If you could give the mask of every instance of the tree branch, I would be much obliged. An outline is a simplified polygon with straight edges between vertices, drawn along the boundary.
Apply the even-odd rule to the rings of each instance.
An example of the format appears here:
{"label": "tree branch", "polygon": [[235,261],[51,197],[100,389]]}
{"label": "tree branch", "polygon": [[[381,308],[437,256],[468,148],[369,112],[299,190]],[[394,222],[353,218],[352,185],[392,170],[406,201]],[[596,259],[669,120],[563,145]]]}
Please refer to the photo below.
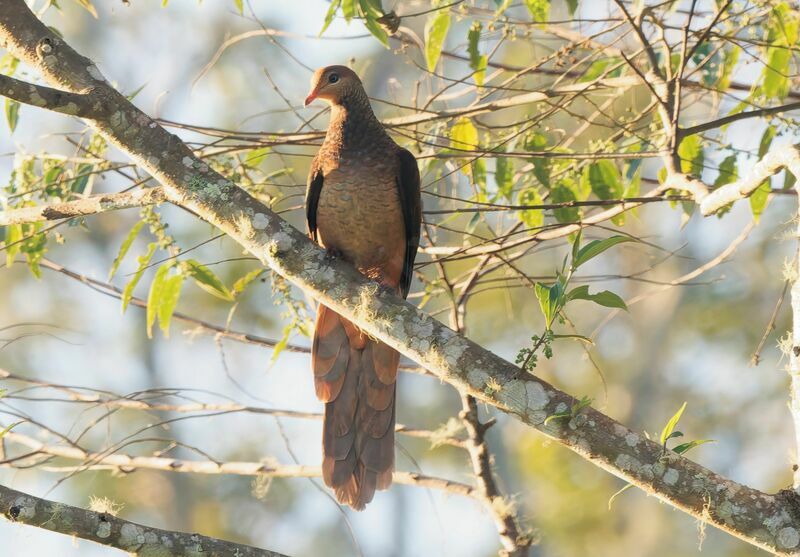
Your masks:
{"label": "tree branch", "polygon": [[[545,417],[571,408],[576,400],[460,335],[364,277],[343,261],[329,261],[322,250],[272,211],[203,163],[183,144],[109,86],[91,61],[79,55],[34,16],[22,0],[0,0],[0,40],[13,54],[40,70],[47,80],[77,92],[94,86],[110,108],[110,117],[89,123],[161,183],[169,200],[191,210],[219,228],[270,267],[363,330],[400,351],[456,387],[534,427],[590,461],[693,516],[710,523],[754,545],[782,555],[800,555],[800,521],[793,503],[780,495],[769,495],[732,481],[668,450],[590,407],[583,410],[579,421],[552,420],[545,425]],[[53,47],[47,54],[41,52],[44,44]]]}
{"label": "tree branch", "polygon": [[39,206],[27,207],[0,212],[0,227],[15,224],[24,224],[52,220],[67,219],[82,216],[86,216],[111,211],[161,203],[165,198],[163,188],[157,187],[129,192],[99,195],[68,202],[48,204]]}
{"label": "tree branch", "polygon": [[199,554],[209,557],[229,557],[233,555],[244,557],[287,557],[282,554],[245,545],[193,534],[163,530],[142,525],[119,518],[107,513],[99,513],[40,498],[0,485],[0,509],[7,520],[41,528],[54,532],[76,537],[123,550],[133,555],[157,555],[161,557],[193,557]]}
{"label": "tree branch", "polygon": [[93,119],[108,116],[104,106],[87,94],[69,92],[33,84],[0,74],[0,94],[18,102],[43,108],[59,113]]}
{"label": "tree branch", "polygon": [[[131,472],[138,469],[144,469],[210,475],[226,475],[259,476],[277,478],[313,478],[322,476],[321,468],[316,466],[280,464],[269,459],[259,462],[233,461],[191,460],[154,456],[135,456],[109,451],[96,453],[86,451],[76,447],[49,445],[28,436],[9,431],[4,438],[9,441],[26,447],[34,451],[24,456],[26,460],[34,457],[38,454],[64,458],[79,461],[79,465],[70,467],[70,471],[107,470],[111,469],[123,472]],[[395,471],[393,478],[394,482],[405,485],[437,489],[453,494],[474,498],[481,502],[483,501],[473,487],[463,483],[413,472]],[[18,461],[11,457],[8,461]],[[4,462],[7,467],[12,462]],[[58,467],[58,471],[63,471],[63,467]]]}

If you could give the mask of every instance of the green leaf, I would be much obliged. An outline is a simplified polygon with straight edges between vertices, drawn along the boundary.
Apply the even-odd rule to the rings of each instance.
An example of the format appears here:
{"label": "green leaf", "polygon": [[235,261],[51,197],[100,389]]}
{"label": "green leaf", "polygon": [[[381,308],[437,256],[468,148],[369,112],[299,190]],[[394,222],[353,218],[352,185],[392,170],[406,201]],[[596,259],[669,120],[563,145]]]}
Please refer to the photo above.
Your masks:
{"label": "green leaf", "polygon": [[195,260],[191,259],[182,262],[183,270],[192,278],[194,279],[197,285],[214,296],[227,301],[233,301],[234,297],[221,280],[207,267]]}
{"label": "green leaf", "polygon": [[341,6],[343,15],[347,23],[350,23],[352,19],[356,16],[356,7],[355,0],[342,0]]}
{"label": "green leaf", "polygon": [[79,165],[75,171],[75,177],[72,181],[70,187],[73,192],[80,194],[84,193],[89,183],[93,176],[94,165],[83,163]]}
{"label": "green leaf", "polygon": [[541,23],[547,22],[549,16],[550,4],[549,0],[525,0],[525,4],[529,11],[534,22]]}
{"label": "green leaf", "polygon": [[578,0],[566,0],[566,2],[568,9],[570,17],[574,16],[575,12],[577,11],[578,5]]}
{"label": "green leaf", "polygon": [[[576,197],[573,191],[563,185],[560,184],[552,188],[550,195],[550,200],[554,203],[564,203],[572,201],[576,201]],[[553,213],[557,221],[562,222],[574,222],[579,220],[580,216],[580,210],[576,207],[561,207],[563,208],[554,209]]]}
{"label": "green leaf", "polygon": [[572,265],[576,269],[588,261],[612,247],[621,243],[637,241],[630,236],[616,235],[605,239],[599,240],[594,240],[585,245],[578,251],[577,256],[573,258]]}
{"label": "green leaf", "polygon": [[169,338],[169,330],[171,318],[177,305],[180,296],[180,292],[185,278],[183,274],[179,273],[165,279],[162,289],[160,301],[158,308],[158,319],[160,327],[165,337]]}
{"label": "green leaf", "polygon": [[713,185],[715,188],[736,181],[738,178],[738,174],[736,166],[737,161],[737,157],[735,154],[731,154],[724,159],[718,168],[719,174]]}
{"label": "green leaf", "polygon": [[685,443],[679,445],[673,448],[673,452],[680,454],[684,454],[693,448],[707,443],[711,443],[716,442],[716,440],[710,439],[702,439],[698,440],[695,440]]}
{"label": "green leaf", "polygon": [[245,159],[244,164],[249,167],[253,168],[257,168],[263,161],[265,156],[270,152],[270,147],[263,147],[250,151]]}
{"label": "green leaf", "polygon": [[294,329],[294,323],[291,323],[283,328],[281,339],[274,346],[270,360],[270,365],[273,365],[277,360],[280,355],[284,350],[288,344],[290,336]]}
{"label": "green leaf", "polygon": [[670,419],[662,430],[660,437],[660,443],[663,447],[672,434],[684,411],[687,405],[687,402],[684,402],[680,408]]}
{"label": "green leaf", "polygon": [[0,432],[0,440],[15,427],[21,423],[23,422],[17,422],[8,426],[1,431]]}
{"label": "green leaf", "polygon": [[369,0],[359,0],[359,3],[363,19],[363,23],[373,36],[379,40],[385,47],[389,47],[388,35],[385,29],[376,19],[384,15],[381,9],[371,4]]}
{"label": "green leaf", "polygon": [[790,71],[789,66],[791,58],[791,52],[786,46],[772,47],[768,49],[767,59],[762,74],[763,79],[761,89],[764,95],[770,98],[777,98],[782,99],[788,94],[790,82],[788,76]]}
{"label": "green leaf", "polygon": [[325,17],[323,26],[317,36],[321,36],[326,30],[329,26],[333,20],[337,11],[341,4],[341,0],[332,0],[329,7]]}
{"label": "green leaf", "polygon": [[243,0],[233,0],[235,6],[239,14],[242,15],[244,6],[243,5]]}
{"label": "green leaf", "polygon": [[476,149],[479,142],[479,138],[477,129],[469,118],[465,117],[461,117],[452,127],[450,131],[450,146],[455,149],[471,151]]}
{"label": "green leaf", "polygon": [[436,67],[442,51],[444,47],[445,41],[451,22],[451,17],[448,9],[440,9],[430,14],[426,22],[424,31],[425,43],[425,57],[428,71],[433,72]]}
{"label": "green leaf", "polygon": [[470,67],[474,72],[473,77],[477,86],[480,87],[483,85],[488,59],[487,55],[481,55],[479,50],[480,38],[482,27],[480,21],[474,21],[472,24],[468,33],[468,51],[470,62]]}
{"label": "green leaf", "polygon": [[[534,174],[541,184],[547,187],[550,187],[550,159],[541,157],[534,157],[532,161],[534,166]],[[548,140],[546,136],[537,132],[526,136],[522,147],[527,151],[540,152],[545,151],[548,144]]]}
{"label": "green leaf", "polygon": [[592,163],[583,169],[581,179],[584,183],[584,186],[588,185],[593,193],[600,199],[604,200],[615,199],[622,197],[623,191],[623,187],[618,170],[615,164],[607,159]]}
{"label": "green leaf", "polygon": [[123,313],[127,308],[133,295],[134,289],[140,280],[150,261],[158,248],[158,244],[155,242],[149,244],[147,253],[137,258],[138,264],[137,270],[131,280],[126,285],[122,294],[122,309]]}
{"label": "green leaf", "polygon": [[562,307],[565,300],[564,295],[563,286],[559,281],[551,286],[548,286],[542,283],[536,283],[535,288],[535,294],[540,305],[541,310],[546,322],[546,329],[550,329],[553,321]]}
{"label": "green leaf", "polygon": [[623,309],[627,311],[627,306],[620,296],[610,291],[606,290],[594,294],[590,294],[588,285],[583,285],[571,290],[567,296],[567,300],[584,300],[591,301],[605,307]]}
{"label": "green leaf", "polygon": [[234,296],[237,296],[243,292],[251,283],[262,275],[266,271],[263,269],[256,269],[246,274],[234,282],[231,291]]}
{"label": "green leaf", "polygon": [[[526,209],[518,212],[520,220],[533,232],[544,224],[544,211],[540,209]],[[517,200],[518,205],[541,205],[543,202],[538,192],[535,188],[527,188],[519,192]]]}
{"label": "green leaf", "polygon": [[[597,79],[604,74],[608,77],[618,77],[622,72],[622,66],[623,60],[617,57],[601,58],[593,62],[580,78],[578,82],[590,82]],[[617,66],[615,69],[606,74],[607,68]]]}
{"label": "green leaf", "polygon": [[559,412],[561,413],[556,413],[549,416],[544,420],[543,425],[546,426],[552,421],[556,420],[557,419],[567,418],[571,418],[571,414],[568,412]]}
{"label": "green leaf", "polygon": [[511,201],[513,196],[513,179],[514,171],[513,160],[505,157],[499,157],[495,159],[495,180],[497,187],[499,193],[508,200]]}
{"label": "green leaf", "polygon": [[719,79],[716,85],[716,89],[724,91],[729,87],[733,73],[738,62],[740,52],[740,48],[734,44],[730,49],[726,50],[723,55],[723,61],[720,67],[720,74]]}
{"label": "green leaf", "polygon": [[5,115],[7,123],[11,133],[14,132],[18,122],[19,117],[19,113],[20,103],[16,101],[6,98],[5,101]]}
{"label": "green leaf", "polygon": [[703,170],[704,158],[702,142],[701,136],[696,134],[685,138],[681,143],[678,149],[678,154],[681,160],[681,168],[682,172],[693,175],[697,177],[701,177]]}
{"label": "green leaf", "polygon": [[167,274],[173,265],[171,261],[160,266],[157,271],[151,284],[148,296],[146,310],[146,328],[148,338],[152,338],[152,329],[159,311],[165,283],[167,279]]}
{"label": "green leaf", "polygon": [[6,266],[10,268],[13,264],[16,257],[20,250],[21,244],[21,239],[23,238],[22,225],[18,224],[13,224],[5,227],[5,236],[4,243],[6,255]]}
{"label": "green leaf", "polygon": [[144,221],[139,221],[134,225],[126,236],[121,245],[118,253],[113,262],[109,273],[108,280],[110,281],[113,277],[118,269],[122,261],[128,252],[133,242],[145,223]]}
{"label": "green leaf", "polygon": [[771,188],[771,180],[768,178],[750,195],[749,200],[752,214],[755,222],[758,223],[761,215],[765,209],[767,205]]}
{"label": "green leaf", "polygon": [[762,135],[759,145],[758,154],[758,158],[761,159],[766,155],[777,132],[776,128],[769,124]]}

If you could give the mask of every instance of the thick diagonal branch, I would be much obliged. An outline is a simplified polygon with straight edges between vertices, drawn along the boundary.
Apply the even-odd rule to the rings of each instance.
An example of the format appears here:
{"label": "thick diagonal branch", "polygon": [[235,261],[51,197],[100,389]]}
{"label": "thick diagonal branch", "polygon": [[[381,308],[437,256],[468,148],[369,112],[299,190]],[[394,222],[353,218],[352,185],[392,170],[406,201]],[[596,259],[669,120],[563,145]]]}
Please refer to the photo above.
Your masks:
{"label": "thick diagonal branch", "polygon": [[[93,87],[110,109],[108,118],[89,123],[161,183],[169,200],[188,209],[218,227],[259,259],[308,293],[370,334],[400,351],[451,384],[548,435],[590,461],[693,516],[706,521],[754,545],[782,555],[800,555],[800,517],[796,516],[795,505],[780,496],[766,494],[722,477],[693,462],[667,450],[592,408],[584,409],[581,423],[556,420],[544,423],[547,416],[570,409],[576,400],[460,335],[388,291],[383,290],[342,261],[332,261],[300,232],[251,196],[202,162],[184,145],[107,84],[91,61],[79,55],[34,16],[22,0],[0,0],[0,42],[15,55],[40,70],[47,80],[76,93]],[[43,45],[52,47],[45,55]]]}

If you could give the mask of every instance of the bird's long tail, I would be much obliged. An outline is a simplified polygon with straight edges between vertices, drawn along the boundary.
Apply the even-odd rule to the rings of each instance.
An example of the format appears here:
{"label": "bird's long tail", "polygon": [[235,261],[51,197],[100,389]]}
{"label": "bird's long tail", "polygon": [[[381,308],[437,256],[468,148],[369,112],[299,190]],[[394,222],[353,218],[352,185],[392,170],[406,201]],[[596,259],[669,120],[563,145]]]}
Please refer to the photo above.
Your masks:
{"label": "bird's long tail", "polygon": [[312,349],[312,366],[317,397],[325,404],[323,435],[323,477],[326,484],[333,489],[339,502],[361,511],[372,499],[376,489],[387,489],[391,483],[394,466],[395,393],[399,354],[389,346],[371,339],[354,325],[327,307],[320,305],[318,313]]}

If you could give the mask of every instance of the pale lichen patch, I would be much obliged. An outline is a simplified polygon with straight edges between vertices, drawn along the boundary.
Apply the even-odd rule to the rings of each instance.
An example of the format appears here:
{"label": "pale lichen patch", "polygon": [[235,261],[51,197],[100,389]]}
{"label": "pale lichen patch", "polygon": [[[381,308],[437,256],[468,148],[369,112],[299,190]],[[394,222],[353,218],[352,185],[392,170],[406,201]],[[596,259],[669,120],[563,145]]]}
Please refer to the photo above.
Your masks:
{"label": "pale lichen patch", "polygon": [[666,485],[673,486],[677,483],[680,477],[679,473],[676,469],[672,468],[668,468],[665,472],[662,478],[663,481]]}
{"label": "pale lichen patch", "polygon": [[121,526],[119,539],[120,545],[125,548],[141,545],[145,543],[144,529],[136,524],[127,523]]}
{"label": "pale lichen patch", "polygon": [[615,460],[615,466],[619,469],[623,471],[640,472],[642,465],[640,461],[634,457],[623,453],[617,456]]}
{"label": "pale lichen patch", "polygon": [[640,439],[639,435],[633,432],[629,432],[625,437],[625,441],[628,446],[633,447],[634,447],[639,443]]}
{"label": "pale lichen patch", "polygon": [[501,403],[507,407],[517,409],[526,407],[527,391],[525,382],[518,380],[512,380],[505,383],[499,391],[496,398]]}
{"label": "pale lichen patch", "polygon": [[550,396],[546,391],[542,384],[535,381],[530,381],[526,383],[527,407],[530,410],[542,410],[550,401]]}
{"label": "pale lichen patch", "polygon": [[253,216],[252,220],[253,228],[261,230],[266,229],[269,224],[269,219],[266,214],[262,213],[257,213]]}
{"label": "pale lichen patch", "polygon": [[184,156],[182,159],[182,164],[188,168],[191,168],[193,163],[193,159],[192,158],[188,156]]}
{"label": "pale lichen patch", "polygon": [[111,524],[108,522],[100,522],[96,534],[100,538],[108,538],[111,534]]}
{"label": "pale lichen patch", "polygon": [[790,527],[785,527],[778,532],[777,539],[777,543],[780,547],[788,549],[796,547],[800,544],[800,534],[797,529]]}
{"label": "pale lichen patch", "polygon": [[32,519],[36,514],[36,500],[30,497],[24,496],[20,496],[14,500],[13,506],[19,509],[18,519]]}

